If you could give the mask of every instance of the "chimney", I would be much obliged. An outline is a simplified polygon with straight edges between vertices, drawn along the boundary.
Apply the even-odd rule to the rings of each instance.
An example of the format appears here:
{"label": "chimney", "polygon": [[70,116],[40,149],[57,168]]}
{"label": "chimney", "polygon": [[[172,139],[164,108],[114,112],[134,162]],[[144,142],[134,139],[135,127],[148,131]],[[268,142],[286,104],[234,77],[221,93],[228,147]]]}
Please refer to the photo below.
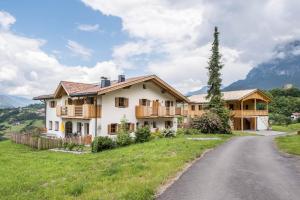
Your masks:
{"label": "chimney", "polygon": [[101,86],[100,84],[101,88],[102,88],[110,86],[111,84],[109,79],[106,78],[108,77],[103,77],[102,75],[101,80]]}
{"label": "chimney", "polygon": [[118,78],[118,83],[126,81],[125,80],[125,75],[119,75]]}

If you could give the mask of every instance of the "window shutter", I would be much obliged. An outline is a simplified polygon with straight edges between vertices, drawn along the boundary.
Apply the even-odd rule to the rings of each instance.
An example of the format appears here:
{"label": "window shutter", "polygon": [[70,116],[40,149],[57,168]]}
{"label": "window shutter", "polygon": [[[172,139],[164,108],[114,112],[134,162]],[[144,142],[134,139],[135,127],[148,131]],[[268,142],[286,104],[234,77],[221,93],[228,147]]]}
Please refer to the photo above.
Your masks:
{"label": "window shutter", "polygon": [[136,124],[132,123],[130,125],[130,131],[132,131],[133,133],[134,129],[134,125]]}
{"label": "window shutter", "polygon": [[121,124],[117,124],[116,134],[117,133],[118,133],[121,128]]}
{"label": "window shutter", "polygon": [[124,102],[126,108],[127,106],[128,108],[129,102],[128,98],[124,98]]}
{"label": "window shutter", "polygon": [[115,99],[115,107],[119,107],[119,98],[117,96]]}
{"label": "window shutter", "polygon": [[146,102],[147,106],[150,106],[150,100],[147,100],[147,104]]}
{"label": "window shutter", "polygon": [[108,134],[111,134],[111,125],[109,123],[108,128]]}
{"label": "window shutter", "polygon": [[139,99],[139,104],[140,106],[143,105],[143,99]]}

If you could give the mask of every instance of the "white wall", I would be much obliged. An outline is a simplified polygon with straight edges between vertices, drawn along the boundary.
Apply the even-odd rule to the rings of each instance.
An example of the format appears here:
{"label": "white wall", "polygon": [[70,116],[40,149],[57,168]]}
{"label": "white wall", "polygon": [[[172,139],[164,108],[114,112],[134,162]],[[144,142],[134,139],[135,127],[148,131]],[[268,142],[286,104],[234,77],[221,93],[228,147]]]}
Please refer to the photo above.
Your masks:
{"label": "white wall", "polygon": [[257,130],[267,130],[268,128],[268,118],[270,117],[266,116],[258,116],[257,119]]}
{"label": "white wall", "polygon": [[[101,126],[101,130],[99,135],[106,136],[108,132],[107,127],[108,129],[108,124],[115,123],[120,123],[120,120],[125,116],[129,123],[134,123],[135,125],[137,121],[135,114],[135,108],[139,103],[139,99],[158,100],[163,106],[166,100],[174,101],[174,106],[176,103],[174,97],[166,92],[164,93],[161,92],[161,88],[151,82],[142,83],[131,86],[129,89],[122,89],[106,94],[102,96],[102,109]],[[115,97],[124,97],[129,99],[129,104],[127,108],[123,108],[115,107]],[[172,118],[166,119],[168,118],[162,118],[158,119],[155,119],[159,128],[164,128],[164,121],[170,120],[174,121],[173,125],[175,130],[177,127],[177,119]],[[146,89],[143,89],[143,84],[146,84]],[[154,120],[148,120],[149,122]]]}
{"label": "white wall", "polygon": [[[63,137],[64,135],[65,134],[60,131],[62,120],[60,117],[57,117],[56,112],[56,107],[52,108],[50,106],[50,102],[52,101],[56,101],[57,103],[55,104],[60,105],[61,105],[61,99],[50,99],[52,100],[47,100],[45,101],[46,105],[46,123],[47,133],[53,134],[57,136],[58,137]],[[55,131],[55,121],[58,121],[59,123],[59,130],[57,131]],[[49,129],[49,121],[52,121],[52,130]]]}

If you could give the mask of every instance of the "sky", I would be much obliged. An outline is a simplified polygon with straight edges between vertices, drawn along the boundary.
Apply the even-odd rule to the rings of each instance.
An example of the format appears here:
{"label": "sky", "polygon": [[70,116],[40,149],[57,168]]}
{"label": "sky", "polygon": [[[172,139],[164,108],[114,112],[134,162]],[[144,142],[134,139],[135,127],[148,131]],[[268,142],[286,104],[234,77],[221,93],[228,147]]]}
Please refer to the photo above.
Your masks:
{"label": "sky", "polygon": [[119,74],[124,74],[128,77],[150,74],[156,74],[183,93],[199,89],[207,83],[207,67],[213,35],[214,26],[218,26],[220,33],[220,39],[223,67],[222,73],[223,85],[227,85],[237,80],[245,78],[248,72],[259,63],[266,61],[273,56],[273,50],[276,45],[300,38],[300,13],[298,9],[300,5],[299,0],[188,0],[56,0],[0,0],[0,93],[29,97],[53,93],[60,80],[65,80],[92,83],[98,83],[102,75],[115,80]]}

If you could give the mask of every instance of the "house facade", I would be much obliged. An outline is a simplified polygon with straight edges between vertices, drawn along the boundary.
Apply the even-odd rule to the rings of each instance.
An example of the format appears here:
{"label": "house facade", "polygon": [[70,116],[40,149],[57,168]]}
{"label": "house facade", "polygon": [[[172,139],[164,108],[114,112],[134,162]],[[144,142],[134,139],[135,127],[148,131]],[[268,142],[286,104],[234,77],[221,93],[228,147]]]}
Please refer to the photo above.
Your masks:
{"label": "house facade", "polygon": [[[230,91],[226,92],[222,92],[223,99],[225,100],[225,106],[229,109],[230,113],[230,117],[231,127],[234,130],[265,130],[269,129],[268,105],[271,100],[266,94],[260,90],[256,89],[250,89],[248,90]],[[200,95],[194,95],[189,97],[190,103],[186,106],[185,111],[185,122],[187,122],[191,119],[195,117],[200,116],[206,112],[207,105],[210,100],[206,99],[207,94],[202,94]]]}
{"label": "house facade", "polygon": [[154,75],[131,78],[127,79],[121,74],[117,81],[111,81],[102,76],[100,84],[90,84],[70,82],[64,81],[60,82],[57,88],[53,94],[40,96],[33,98],[36,100],[41,100],[45,102],[46,112],[46,124],[47,134],[57,137],[64,137],[77,135],[94,137],[97,136],[115,136],[119,128],[121,119],[126,119],[126,126],[130,133],[135,131],[137,127],[144,126],[149,126],[152,131],[168,128],[175,130],[177,129],[177,116],[182,113],[181,108],[176,108],[177,102],[187,103],[188,99],[183,95],[158,77]]}

